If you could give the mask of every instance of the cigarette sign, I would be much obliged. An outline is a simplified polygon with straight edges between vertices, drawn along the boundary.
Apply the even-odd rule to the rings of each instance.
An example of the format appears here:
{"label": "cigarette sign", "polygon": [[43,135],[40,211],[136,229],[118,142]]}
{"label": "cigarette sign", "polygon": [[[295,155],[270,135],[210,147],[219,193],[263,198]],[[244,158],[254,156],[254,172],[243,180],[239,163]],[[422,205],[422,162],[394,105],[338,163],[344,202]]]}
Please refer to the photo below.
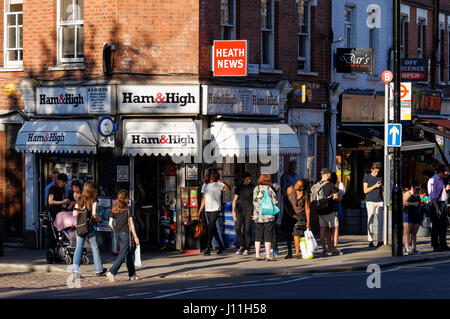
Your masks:
{"label": "cigarette sign", "polygon": [[213,76],[247,76],[247,40],[221,40],[219,41],[214,41],[213,52]]}

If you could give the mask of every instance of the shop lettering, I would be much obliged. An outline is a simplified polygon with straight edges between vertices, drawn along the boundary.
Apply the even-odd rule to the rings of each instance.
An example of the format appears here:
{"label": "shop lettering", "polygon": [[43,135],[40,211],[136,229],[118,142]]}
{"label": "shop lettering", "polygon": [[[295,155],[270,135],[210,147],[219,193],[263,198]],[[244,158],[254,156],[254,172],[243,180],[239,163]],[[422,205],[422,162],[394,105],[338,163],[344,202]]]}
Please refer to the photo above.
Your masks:
{"label": "shop lettering", "polygon": [[217,96],[213,96],[212,92],[211,94],[210,92],[208,95],[208,103],[211,104],[237,104],[237,99],[235,95],[229,94],[221,94]]}
{"label": "shop lettering", "polygon": [[195,99],[196,98],[189,93],[186,95],[181,95],[181,97],[179,93],[166,93],[164,96],[163,93],[157,93],[156,97],[152,95],[135,95],[129,92],[122,93],[122,103],[126,104],[127,103],[153,104],[157,103],[158,104],[180,104],[180,106],[185,106],[188,104],[196,103]]}
{"label": "shop lettering", "polygon": [[253,105],[279,105],[279,97],[266,96],[263,98],[259,98],[255,95],[253,95],[252,102],[253,100]]}
{"label": "shop lettering", "polygon": [[55,133],[47,133],[44,135],[40,135],[32,133],[31,134],[30,132],[28,137],[27,142],[53,142],[57,145],[61,142],[65,142],[65,137],[64,133],[59,133],[61,134]]}
{"label": "shop lettering", "polygon": [[61,93],[59,97],[48,97],[44,94],[40,94],[40,104],[43,105],[49,104],[50,105],[72,105],[77,108],[79,104],[84,104],[84,100],[82,95],[78,93],[78,97],[73,94],[62,94]]}
{"label": "shop lettering", "polygon": [[351,64],[356,66],[357,65],[361,67],[370,67],[368,64],[370,60],[370,56],[367,55],[367,54],[363,57],[356,57],[356,55],[352,53],[345,53],[345,54],[341,56],[341,60],[348,64]]}
{"label": "shop lettering", "polygon": [[173,145],[174,144],[181,144],[181,146],[186,146],[189,144],[195,144],[195,142],[194,137],[188,135],[185,137],[183,137],[179,135],[162,135],[159,137],[147,137],[139,135],[131,135],[132,140],[132,144],[158,144],[162,145],[167,144]]}

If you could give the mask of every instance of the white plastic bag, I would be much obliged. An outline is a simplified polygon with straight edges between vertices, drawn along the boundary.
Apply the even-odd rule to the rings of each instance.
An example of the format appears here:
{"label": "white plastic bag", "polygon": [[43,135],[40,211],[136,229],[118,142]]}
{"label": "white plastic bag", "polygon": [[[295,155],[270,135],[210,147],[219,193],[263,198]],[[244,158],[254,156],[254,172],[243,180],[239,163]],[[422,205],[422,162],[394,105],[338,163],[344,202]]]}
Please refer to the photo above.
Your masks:
{"label": "white plastic bag", "polygon": [[313,257],[313,253],[312,249],[308,247],[308,244],[306,238],[302,237],[301,239],[300,237],[300,247],[302,258],[303,259],[312,259]]}
{"label": "white plastic bag", "polygon": [[316,251],[317,251],[318,247],[317,243],[313,234],[310,230],[306,230],[304,233],[307,244],[308,249],[310,249],[312,253]]}
{"label": "white plastic bag", "polygon": [[424,214],[424,215],[421,225],[424,228],[429,228],[430,226],[430,218],[428,217]]}
{"label": "white plastic bag", "polygon": [[135,263],[134,261],[135,266],[140,267],[142,266],[141,260],[141,256],[140,245],[137,245],[135,251]]}

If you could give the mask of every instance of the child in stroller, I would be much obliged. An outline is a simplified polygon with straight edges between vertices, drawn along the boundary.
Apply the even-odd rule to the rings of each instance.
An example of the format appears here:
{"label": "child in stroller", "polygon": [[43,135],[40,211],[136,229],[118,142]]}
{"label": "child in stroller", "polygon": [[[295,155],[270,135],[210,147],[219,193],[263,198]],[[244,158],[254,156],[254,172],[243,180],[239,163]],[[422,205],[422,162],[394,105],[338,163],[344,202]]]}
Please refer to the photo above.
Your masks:
{"label": "child in stroller", "polygon": [[[72,264],[73,256],[75,251],[76,241],[76,219],[73,215],[73,211],[64,211],[57,214],[55,220],[52,219],[50,212],[44,211],[39,214],[42,227],[48,229],[48,236],[53,236],[56,245],[53,247],[47,247],[46,259],[48,264],[52,264],[56,261],[64,261],[68,264]],[[88,259],[86,248],[83,248],[82,257],[82,264],[89,264],[89,257]]]}

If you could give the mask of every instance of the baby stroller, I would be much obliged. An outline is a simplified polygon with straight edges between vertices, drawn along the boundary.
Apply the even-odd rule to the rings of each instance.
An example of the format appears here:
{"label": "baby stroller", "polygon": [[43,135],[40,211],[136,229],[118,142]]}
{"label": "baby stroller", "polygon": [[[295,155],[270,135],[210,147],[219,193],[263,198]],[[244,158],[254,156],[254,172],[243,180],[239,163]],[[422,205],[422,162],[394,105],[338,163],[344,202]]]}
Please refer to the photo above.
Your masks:
{"label": "baby stroller", "polygon": [[[66,264],[72,264],[76,245],[76,219],[71,211],[58,213],[54,222],[49,211],[44,211],[39,214],[40,221],[43,228],[47,228],[48,232],[48,236],[53,236],[55,247],[48,247],[46,258],[48,264],[52,264],[56,261],[66,262]],[[81,260],[83,264],[89,264],[89,260],[86,248],[83,248]]]}

